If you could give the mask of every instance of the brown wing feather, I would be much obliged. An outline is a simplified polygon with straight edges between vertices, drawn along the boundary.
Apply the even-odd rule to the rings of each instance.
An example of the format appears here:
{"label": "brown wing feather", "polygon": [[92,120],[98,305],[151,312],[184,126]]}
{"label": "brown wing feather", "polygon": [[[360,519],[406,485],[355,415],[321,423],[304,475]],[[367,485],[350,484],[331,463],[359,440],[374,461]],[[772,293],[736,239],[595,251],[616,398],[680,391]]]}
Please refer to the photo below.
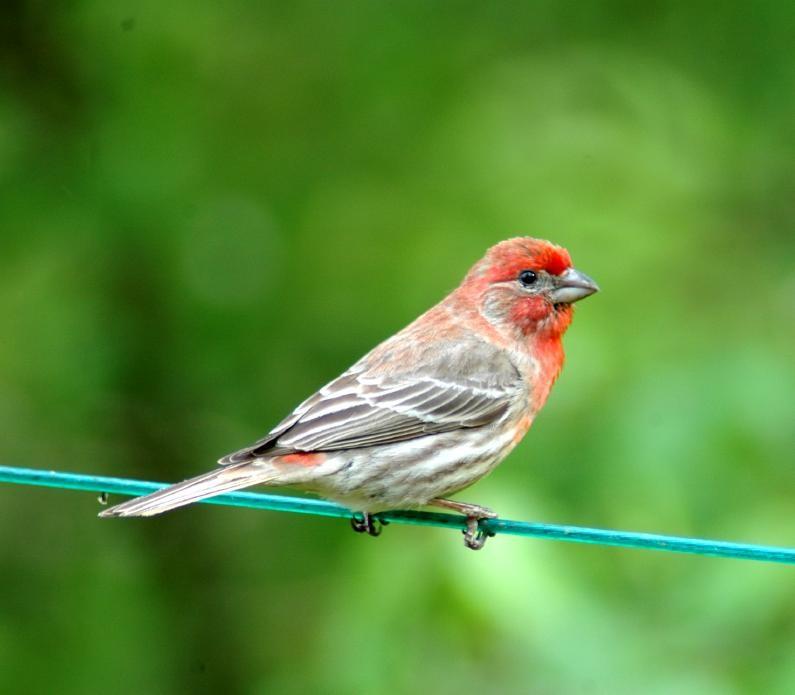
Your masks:
{"label": "brown wing feather", "polygon": [[[506,354],[481,341],[457,341],[436,346],[418,371],[407,373],[401,369],[401,356],[385,350],[386,344],[366,356],[350,369],[301,404],[264,438],[250,446],[221,459],[222,465],[254,459],[264,454],[292,451],[326,451],[395,443],[431,434],[484,425],[500,419],[524,392],[524,382]],[[462,360],[467,363],[465,369],[460,368]]]}

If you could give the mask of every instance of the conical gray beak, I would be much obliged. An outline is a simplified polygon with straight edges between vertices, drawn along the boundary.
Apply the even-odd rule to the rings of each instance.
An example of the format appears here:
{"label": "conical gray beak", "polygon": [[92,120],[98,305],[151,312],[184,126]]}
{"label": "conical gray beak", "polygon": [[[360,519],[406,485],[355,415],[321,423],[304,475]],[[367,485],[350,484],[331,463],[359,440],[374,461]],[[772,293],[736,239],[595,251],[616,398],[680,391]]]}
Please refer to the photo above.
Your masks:
{"label": "conical gray beak", "polygon": [[595,281],[585,274],[573,268],[569,268],[560,275],[555,278],[555,286],[550,293],[550,298],[553,303],[572,303],[598,292],[599,288]]}

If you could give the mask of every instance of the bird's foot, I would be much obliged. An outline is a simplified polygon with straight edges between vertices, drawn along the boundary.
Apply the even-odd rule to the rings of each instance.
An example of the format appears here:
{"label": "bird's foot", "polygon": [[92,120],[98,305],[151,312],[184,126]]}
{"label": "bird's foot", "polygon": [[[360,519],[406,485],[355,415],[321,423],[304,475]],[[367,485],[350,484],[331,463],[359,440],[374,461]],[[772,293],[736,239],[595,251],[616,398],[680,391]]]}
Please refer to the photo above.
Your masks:
{"label": "bird's foot", "polygon": [[466,516],[466,529],[463,530],[465,546],[473,550],[479,550],[484,546],[487,539],[495,534],[480,527],[480,520],[497,518],[497,514],[490,509],[479,505],[470,504],[446,499],[439,498],[429,501],[430,505],[451,509]]}
{"label": "bird's foot", "polygon": [[486,543],[486,541],[494,535],[494,531],[488,531],[480,527],[480,522],[484,519],[496,519],[497,515],[489,509],[482,507],[476,516],[467,516],[467,526],[464,532],[464,545],[471,550],[480,550]]}
{"label": "bird's foot", "polygon": [[355,514],[351,519],[351,526],[354,531],[358,533],[366,533],[373,537],[379,536],[387,522],[376,517],[375,515],[364,512]]}

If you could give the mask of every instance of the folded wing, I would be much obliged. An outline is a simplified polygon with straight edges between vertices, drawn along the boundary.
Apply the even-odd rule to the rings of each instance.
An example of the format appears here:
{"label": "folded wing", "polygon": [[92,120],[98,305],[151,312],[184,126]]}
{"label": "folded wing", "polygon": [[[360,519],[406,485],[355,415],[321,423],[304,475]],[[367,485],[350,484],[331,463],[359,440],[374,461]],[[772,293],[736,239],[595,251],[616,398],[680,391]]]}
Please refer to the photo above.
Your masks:
{"label": "folded wing", "polygon": [[485,343],[464,344],[457,342],[448,346],[439,346],[417,372],[408,373],[400,370],[399,355],[386,360],[375,354],[369,355],[304,402],[265,437],[251,446],[224,457],[220,462],[225,465],[285,451],[324,451],[384,445],[457,429],[479,427],[501,419],[523,393],[523,383],[517,370],[504,353]]}

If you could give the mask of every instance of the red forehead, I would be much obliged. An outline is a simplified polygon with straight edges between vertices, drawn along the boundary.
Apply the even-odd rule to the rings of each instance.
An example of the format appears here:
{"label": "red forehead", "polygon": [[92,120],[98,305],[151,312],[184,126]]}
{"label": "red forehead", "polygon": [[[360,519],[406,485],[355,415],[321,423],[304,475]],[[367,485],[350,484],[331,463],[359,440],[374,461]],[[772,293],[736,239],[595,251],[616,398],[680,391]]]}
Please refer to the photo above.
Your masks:
{"label": "red forehead", "polygon": [[503,243],[491,249],[487,274],[490,281],[498,281],[511,279],[515,277],[523,270],[545,271],[553,275],[559,275],[572,266],[570,254],[564,249],[547,242],[521,239]]}

